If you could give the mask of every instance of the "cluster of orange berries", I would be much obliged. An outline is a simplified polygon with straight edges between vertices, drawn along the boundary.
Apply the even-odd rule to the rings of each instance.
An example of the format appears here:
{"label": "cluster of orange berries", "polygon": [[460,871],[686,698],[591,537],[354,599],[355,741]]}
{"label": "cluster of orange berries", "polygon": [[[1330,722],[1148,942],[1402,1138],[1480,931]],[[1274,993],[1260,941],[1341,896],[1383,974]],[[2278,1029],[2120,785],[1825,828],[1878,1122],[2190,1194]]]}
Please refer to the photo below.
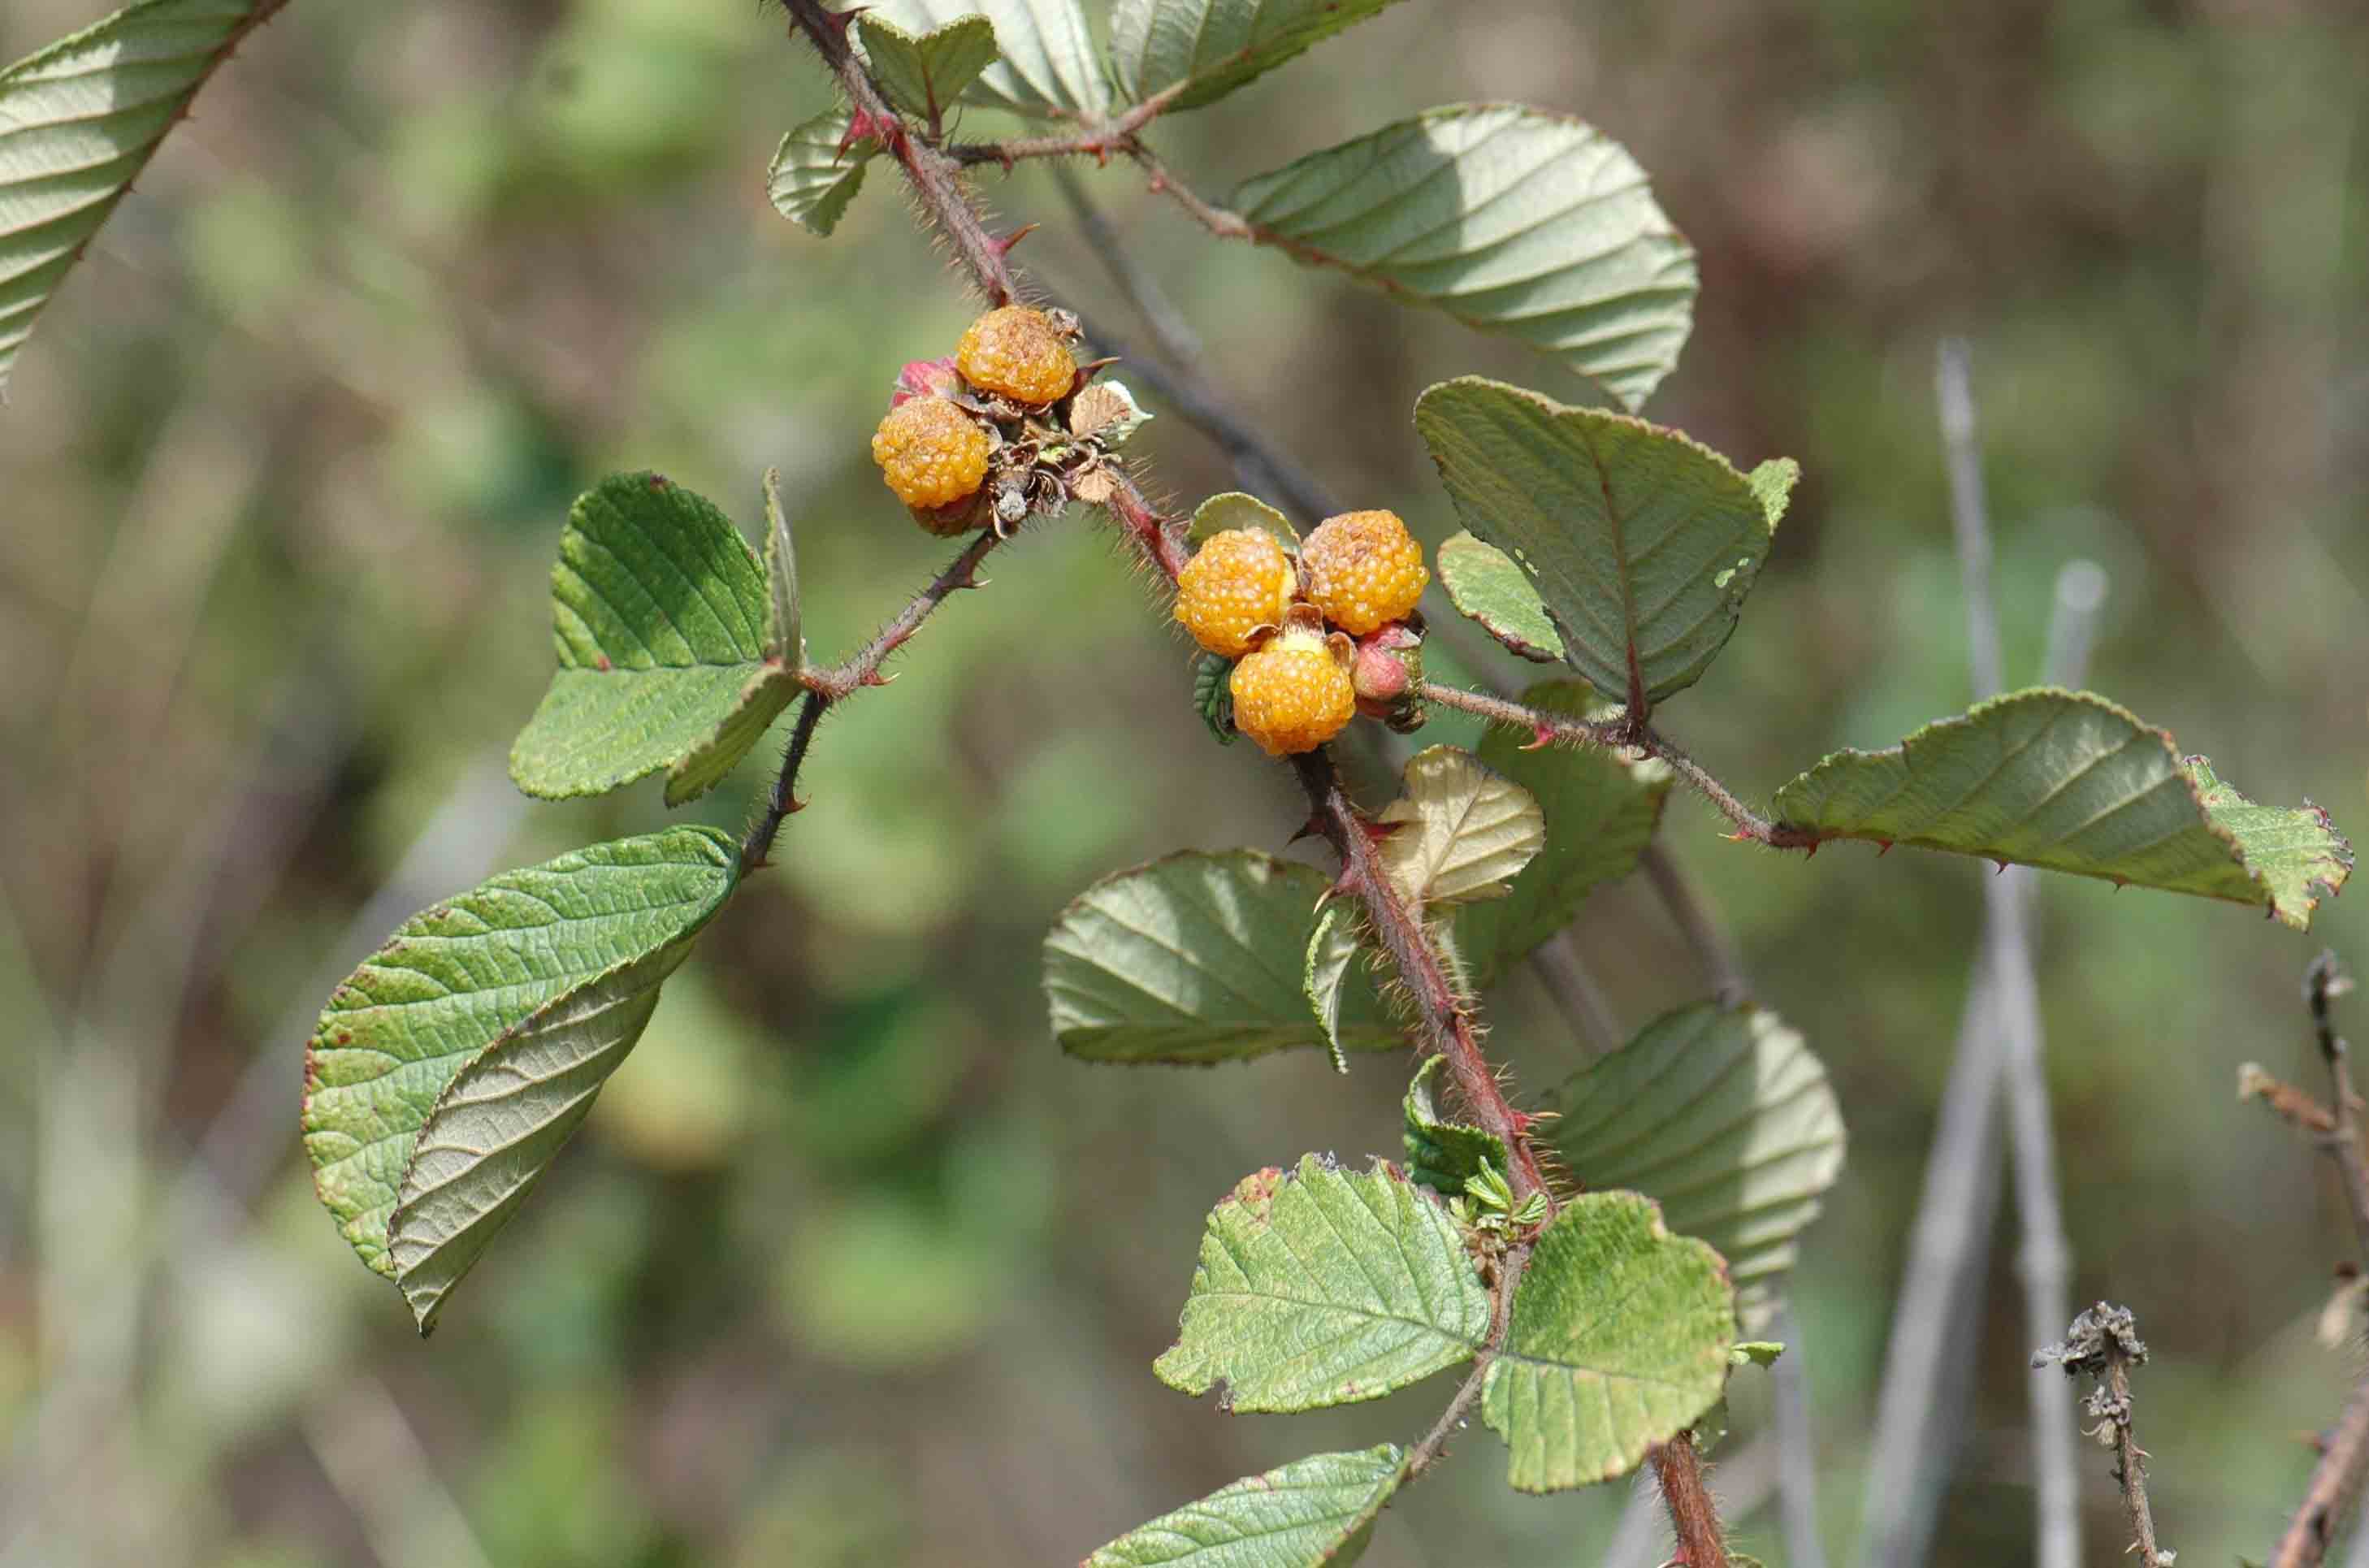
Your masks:
{"label": "cluster of orange berries", "polygon": [[1417,641],[1404,625],[1429,578],[1421,550],[1395,512],[1368,509],[1328,518],[1300,544],[1296,561],[1275,534],[1258,527],[1230,530],[1209,537],[1179,574],[1175,617],[1206,652],[1236,661],[1229,680],[1234,727],[1274,756],[1309,751],[1334,738],[1365,703],[1370,711],[1387,712],[1405,696],[1411,677],[1400,654]]}
{"label": "cluster of orange berries", "polygon": [[1004,306],[982,315],[966,329],[950,369],[941,361],[929,365],[943,372],[933,389],[902,396],[879,423],[872,441],[872,453],[888,486],[928,531],[947,535],[967,532],[984,520],[971,503],[982,489],[996,446],[991,408],[980,395],[1008,401],[1022,413],[1044,408],[1073,392],[1079,369],[1070,343],[1072,333],[1045,313],[1023,306]]}

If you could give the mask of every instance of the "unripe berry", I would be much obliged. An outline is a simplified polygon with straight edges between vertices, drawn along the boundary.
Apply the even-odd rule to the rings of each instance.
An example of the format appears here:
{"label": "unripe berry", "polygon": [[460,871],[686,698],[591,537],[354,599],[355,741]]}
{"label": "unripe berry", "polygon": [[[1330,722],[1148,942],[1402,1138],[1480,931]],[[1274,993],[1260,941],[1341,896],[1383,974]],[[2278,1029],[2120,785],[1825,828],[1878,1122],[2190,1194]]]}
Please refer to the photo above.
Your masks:
{"label": "unripe berry", "polygon": [[1337,515],[1321,523],[1304,541],[1300,555],[1310,577],[1309,597],[1333,624],[1354,635],[1363,636],[1387,623],[1402,619],[1413,610],[1429,578],[1420,548],[1394,511],[1367,510]]}
{"label": "unripe berry", "polygon": [[978,490],[988,467],[990,442],[987,434],[967,412],[941,396],[918,396],[897,405],[880,422],[872,440],[872,453],[889,487],[910,508],[921,509],[945,508],[972,495]]}
{"label": "unripe berry", "polygon": [[1255,631],[1282,624],[1298,578],[1291,562],[1275,537],[1262,528],[1228,530],[1211,536],[1180,572],[1174,614],[1204,649],[1229,658],[1249,653]]}
{"label": "unripe berry", "polygon": [[1354,715],[1356,697],[1349,671],[1324,638],[1310,630],[1288,630],[1236,663],[1230,681],[1235,727],[1273,757],[1310,751],[1333,738]]}
{"label": "unripe berry", "polygon": [[1054,402],[1070,393],[1077,370],[1074,357],[1059,329],[1043,313],[1023,306],[1003,306],[975,319],[957,346],[956,363],[963,376],[976,387],[1001,395],[1022,404],[1040,406]]}

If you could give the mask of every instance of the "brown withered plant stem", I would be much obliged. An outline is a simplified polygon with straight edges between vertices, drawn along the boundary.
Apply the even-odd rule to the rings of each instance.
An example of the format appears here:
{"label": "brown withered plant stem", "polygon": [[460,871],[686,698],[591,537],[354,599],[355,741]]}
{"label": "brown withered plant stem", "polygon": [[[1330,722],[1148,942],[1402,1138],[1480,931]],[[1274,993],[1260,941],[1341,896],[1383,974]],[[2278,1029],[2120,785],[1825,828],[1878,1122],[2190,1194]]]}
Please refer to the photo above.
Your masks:
{"label": "brown withered plant stem", "polygon": [[[2369,1471],[2369,1376],[2355,1387],[2338,1421],[2322,1439],[2321,1455],[2304,1498],[2270,1559],[2270,1568],[2316,1568],[2359,1493],[2364,1472]],[[2335,1028],[2330,1003],[2349,988],[2332,952],[2323,952],[2309,965],[2305,982],[2306,1000],[2312,1017],[2316,1037],[2331,1079],[2333,1132],[2319,1139],[2339,1165],[2347,1202],[2365,1259],[2369,1259],[2369,1168],[2364,1168],[2358,1104],[2353,1096],[2347,1044]]]}

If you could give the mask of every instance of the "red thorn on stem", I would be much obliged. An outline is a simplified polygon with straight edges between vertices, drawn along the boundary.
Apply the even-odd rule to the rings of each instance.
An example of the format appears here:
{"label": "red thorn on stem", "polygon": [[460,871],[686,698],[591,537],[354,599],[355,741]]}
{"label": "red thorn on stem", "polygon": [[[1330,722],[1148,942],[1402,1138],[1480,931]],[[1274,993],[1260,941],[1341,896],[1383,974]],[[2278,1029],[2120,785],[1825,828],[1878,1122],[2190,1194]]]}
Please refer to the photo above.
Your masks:
{"label": "red thorn on stem", "polygon": [[999,255],[1006,255],[1024,239],[1041,226],[1036,223],[1030,223],[1000,238],[991,240],[990,244]]}
{"label": "red thorn on stem", "polygon": [[1894,847],[1893,841],[1885,840],[1879,840],[1878,859],[1886,854]]}
{"label": "red thorn on stem", "polygon": [[1554,737],[1552,731],[1543,725],[1533,725],[1534,737],[1531,740],[1518,749],[1524,751],[1533,751],[1551,746]]}
{"label": "red thorn on stem", "polygon": [[2008,868],[2010,862],[2005,859],[1998,859],[1997,863],[1997,871],[1994,875],[2003,875]]}
{"label": "red thorn on stem", "polygon": [[1805,847],[1805,860],[1813,859],[1822,844],[1823,841],[1817,840],[1813,840]]}

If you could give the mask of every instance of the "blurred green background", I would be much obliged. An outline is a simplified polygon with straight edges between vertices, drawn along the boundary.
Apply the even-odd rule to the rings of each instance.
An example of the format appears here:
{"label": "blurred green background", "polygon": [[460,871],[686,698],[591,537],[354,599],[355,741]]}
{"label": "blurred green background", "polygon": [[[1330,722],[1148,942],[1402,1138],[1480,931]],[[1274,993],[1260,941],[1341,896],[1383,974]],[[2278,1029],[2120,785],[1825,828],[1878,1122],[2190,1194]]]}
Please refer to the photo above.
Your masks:
{"label": "blurred green background", "polygon": [[[770,211],[762,174],[779,132],[828,102],[820,74],[751,0],[430,1],[408,6],[292,6],[208,90],[48,313],[0,412],[0,1562],[50,1565],[1028,1564],[1071,1562],[1142,1518],[1299,1453],[1415,1436],[1448,1385],[1312,1418],[1231,1418],[1157,1385],[1206,1208],[1244,1172],[1313,1150],[1395,1154],[1402,1067],[1368,1057],[1345,1082],[1312,1056],[1207,1071],[1091,1069],[1054,1049],[1036,987],[1037,943],[1065,900],[1094,876],[1179,847],[1282,846],[1299,818],[1288,780],[1246,747],[1215,748],[1188,709],[1184,650],[1110,538],[1082,511],[1032,534],[923,632],[895,683],[827,725],[773,871],[719,920],[590,1123],[427,1345],[315,1206],[295,1138],[303,1041],[327,987],[410,910],[492,871],[663,820],[655,782],[602,802],[527,807],[502,762],[549,674],[545,569],[570,498],[610,468],[657,466],[751,519],[763,467],[784,473],[818,653],[869,631],[944,555],[883,492],[864,445],[900,361],[948,351],[968,310],[883,170],[828,243]],[[1963,624],[1929,389],[1938,336],[1973,342],[2011,679],[2037,670],[2056,569],[2087,555],[2112,583],[2089,679],[2269,802],[2310,797],[2369,832],[2369,21],[2340,4],[1413,3],[1154,138],[1205,192],[1433,103],[1511,97],[1579,112],[1629,144],[1702,257],[1696,336],[1651,410],[1745,464],[1791,453],[1807,476],[1728,653],[1667,715],[1701,760],[1757,797],[1837,744],[1882,745],[1966,702]],[[2308,1071],[2297,977],[2322,940],[2369,967],[2369,901],[2329,908],[2308,940],[2233,908],[2061,879],[2043,884],[2041,968],[2078,1299],[2129,1302],[2157,1355],[2140,1391],[2164,1539],[2198,1564],[2268,1551],[2357,1362],[2311,1333],[2349,1234],[2326,1164],[2232,1091],[2240,1060]],[[1983,865],[1837,846],[1811,864],[1726,843],[1705,807],[1677,800],[1664,837],[1734,925],[1757,986],[1831,1066],[1854,1141],[1796,1283],[1829,1550],[1850,1555],[1892,1298],[1975,941]],[[1124,167],[1091,185],[1205,337],[1211,376],[1354,504],[1395,506],[1434,544],[1454,525],[1408,420],[1424,384],[1471,370],[1574,395],[1548,361],[1194,229]],[[1628,1488],[1517,1499],[1480,1434],[1383,1520],[1374,1568],[1596,1563]],[[1984,1290],[1980,1379],[1934,1561],[2025,1561],[2031,1496],[2011,1218]],[[1704,988],[1649,887],[1604,891],[1582,917],[1583,948],[1631,1027]],[[1045,172],[985,184],[1044,287],[1141,342]],[[1581,1059],[1558,1015],[1518,983],[1502,999],[1495,1047],[1536,1087]],[[1174,497],[1233,487],[1218,452],[1173,416],[1138,439]],[[0,58],[94,19],[82,0],[10,0]],[[2090,1553],[2123,1544],[2103,1455],[2083,1447]],[[762,781],[756,762],[692,814],[737,825]],[[1766,1505],[1736,1519],[1741,1545],[1780,1560]],[[1736,1445],[1765,1426],[1765,1396],[1745,1392]]]}

